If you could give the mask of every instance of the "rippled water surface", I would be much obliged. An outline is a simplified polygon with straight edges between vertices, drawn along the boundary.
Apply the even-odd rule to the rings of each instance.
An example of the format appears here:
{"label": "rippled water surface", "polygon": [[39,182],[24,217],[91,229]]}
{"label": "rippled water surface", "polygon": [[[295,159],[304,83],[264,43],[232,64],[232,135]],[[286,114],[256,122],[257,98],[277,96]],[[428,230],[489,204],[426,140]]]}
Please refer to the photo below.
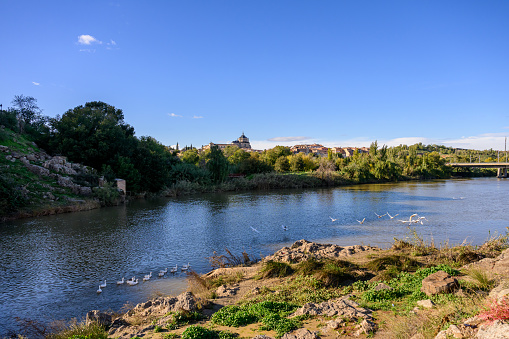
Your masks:
{"label": "rippled water surface", "polygon": [[[0,224],[0,279],[2,286],[0,297],[0,337],[17,328],[15,317],[35,319],[44,322],[60,319],[81,318],[91,309],[119,311],[125,303],[140,303],[159,293],[176,294],[185,289],[185,275],[181,273],[163,278],[156,277],[159,270],[189,262],[195,271],[204,272],[210,269],[207,258],[215,251],[223,254],[225,247],[238,254],[243,250],[256,257],[268,254],[299,239],[304,239],[341,245],[364,244],[388,247],[395,236],[402,238],[409,235],[407,225],[397,221],[416,213],[429,219],[424,224],[415,226],[418,232],[428,239],[433,238],[437,244],[448,239],[450,243],[470,242],[478,245],[494,232],[504,233],[509,220],[505,207],[509,191],[509,180],[491,178],[351,186],[342,188],[307,190],[294,190],[206,195],[153,201],[136,201],[126,206],[24,220]],[[117,280],[134,276],[141,278],[151,270],[154,274],[153,279],[133,287],[115,285]],[[96,292],[99,284],[106,279],[108,285],[99,296]],[[376,213],[400,214],[392,220],[387,217],[377,218]],[[355,220],[367,219],[362,225]],[[288,231],[284,231],[280,225],[288,226]],[[339,219],[333,223],[330,217]]]}

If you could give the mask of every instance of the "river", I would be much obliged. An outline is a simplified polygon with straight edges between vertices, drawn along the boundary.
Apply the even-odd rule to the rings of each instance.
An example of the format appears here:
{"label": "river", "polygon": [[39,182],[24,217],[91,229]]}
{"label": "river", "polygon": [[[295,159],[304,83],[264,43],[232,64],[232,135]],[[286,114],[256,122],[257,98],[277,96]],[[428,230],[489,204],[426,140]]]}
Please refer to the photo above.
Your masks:
{"label": "river", "polygon": [[[177,294],[185,289],[185,272],[157,278],[159,270],[189,262],[194,270],[200,273],[210,270],[209,258],[215,250],[222,255],[226,247],[235,254],[245,251],[252,256],[259,258],[300,239],[343,245],[363,244],[389,247],[394,237],[404,238],[410,235],[408,225],[398,221],[416,213],[428,219],[422,223],[411,226],[427,240],[433,239],[437,245],[447,241],[453,245],[465,241],[474,245],[483,243],[490,235],[504,234],[509,223],[505,202],[509,194],[509,183],[508,179],[478,178],[349,186],[341,188],[210,194],[168,199],[134,201],[126,206],[21,220],[0,224],[0,279],[2,286],[0,297],[0,337],[17,328],[16,317],[33,319],[43,323],[75,317],[80,319],[91,309],[119,311],[126,304],[136,304],[159,294]],[[116,285],[116,280],[137,276],[141,281],[137,286]],[[108,284],[100,295],[96,293],[99,284],[106,279]],[[150,281],[141,282],[142,277],[152,271],[154,275]],[[400,214],[391,220],[387,215],[379,219],[376,214]],[[357,221],[365,218],[362,225]]]}

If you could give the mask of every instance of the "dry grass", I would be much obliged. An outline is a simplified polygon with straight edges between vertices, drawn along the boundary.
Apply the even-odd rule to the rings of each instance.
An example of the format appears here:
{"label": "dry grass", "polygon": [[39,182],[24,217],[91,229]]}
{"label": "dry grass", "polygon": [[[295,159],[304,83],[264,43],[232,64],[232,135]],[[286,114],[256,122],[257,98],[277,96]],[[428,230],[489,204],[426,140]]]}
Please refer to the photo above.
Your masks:
{"label": "dry grass", "polygon": [[456,301],[446,303],[433,309],[419,311],[414,315],[395,315],[389,312],[384,313],[379,315],[380,319],[384,321],[384,325],[379,335],[384,338],[389,338],[406,339],[418,334],[424,339],[433,339],[442,330],[447,328],[451,324],[460,324],[465,319],[474,316],[479,310],[478,305],[482,304],[482,297],[473,293],[472,295],[461,298]]}
{"label": "dry grass", "polygon": [[245,251],[240,254],[242,255],[235,255],[230,252],[228,248],[225,248],[226,255],[220,255],[214,251],[212,256],[208,258],[211,265],[213,269],[240,266],[249,266],[257,262],[257,261],[254,257],[250,257]]}

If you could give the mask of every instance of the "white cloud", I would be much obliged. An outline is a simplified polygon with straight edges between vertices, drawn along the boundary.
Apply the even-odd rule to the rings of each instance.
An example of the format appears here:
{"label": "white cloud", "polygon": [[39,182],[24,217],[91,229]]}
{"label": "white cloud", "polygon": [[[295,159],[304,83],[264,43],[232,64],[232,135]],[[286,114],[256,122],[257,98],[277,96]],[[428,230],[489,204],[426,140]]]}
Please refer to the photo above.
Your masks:
{"label": "white cloud", "polygon": [[193,118],[194,119],[201,119],[204,117],[202,116],[198,116],[194,115]]}
{"label": "white cloud", "polygon": [[290,142],[307,140],[311,139],[310,137],[302,136],[292,136],[288,137],[279,137],[269,138],[268,141],[283,142]]}
{"label": "white cloud", "polygon": [[93,43],[103,44],[102,43],[102,42],[98,40],[94,37],[90,35],[82,35],[78,36],[78,44],[85,45],[90,45]]}
{"label": "white cloud", "polygon": [[169,113],[168,116],[173,117],[182,117],[182,115],[178,115],[174,113]]}
{"label": "white cloud", "polygon": [[33,85],[38,86],[41,84],[37,82],[32,82]]}

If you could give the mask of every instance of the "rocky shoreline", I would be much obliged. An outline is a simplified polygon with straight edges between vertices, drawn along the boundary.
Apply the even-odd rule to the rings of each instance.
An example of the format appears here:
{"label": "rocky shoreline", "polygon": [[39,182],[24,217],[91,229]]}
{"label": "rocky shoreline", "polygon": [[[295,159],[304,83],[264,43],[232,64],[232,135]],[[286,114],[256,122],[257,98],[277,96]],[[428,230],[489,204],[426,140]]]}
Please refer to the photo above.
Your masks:
{"label": "rocky shoreline", "polygon": [[[233,305],[249,305],[257,302],[258,298],[267,292],[270,297],[266,300],[284,299],[282,291],[276,287],[286,283],[283,277],[269,277],[261,278],[260,274],[267,263],[284,262],[299,265],[314,260],[339,260],[348,259],[354,262],[360,262],[375,256],[383,257],[385,250],[368,246],[348,246],[344,247],[328,244],[320,244],[303,240],[299,240],[289,247],[283,248],[254,265],[247,267],[233,267],[216,269],[202,276],[191,275],[189,290],[175,297],[159,297],[137,305],[127,312],[116,317],[96,310],[87,313],[86,324],[98,323],[108,328],[108,337],[125,339],[134,338],[191,338],[185,334],[187,328],[194,326],[208,327],[217,331],[231,331],[232,328],[210,320],[214,320],[214,314]],[[303,319],[301,327],[278,336],[273,330],[260,331],[255,325],[246,325],[232,329],[241,338],[270,338],[281,337],[285,339],[310,338],[341,338],[358,337],[391,338],[391,332],[384,323],[391,323],[386,319],[396,316],[379,311],[374,311],[362,305],[363,301],[356,296],[352,289],[347,289],[344,295],[319,302],[306,302],[287,315],[289,319]],[[458,320],[441,330],[441,324],[435,324],[439,330],[432,337],[437,339],[456,338],[509,338],[509,322],[505,320],[488,321],[482,316],[479,315]],[[416,301],[414,309],[406,313],[406,317],[415,321],[415,317],[429,317],[441,309],[431,300],[438,295],[448,295],[461,297],[466,294],[464,282],[461,288],[458,282],[459,277],[453,277],[442,270],[423,278],[421,290],[430,298]],[[461,270],[490,272],[496,281],[496,287],[485,293],[484,299],[505,303],[509,297],[509,249],[505,249],[495,258],[486,258],[462,266]],[[382,293],[390,293],[394,288],[375,280],[373,290]],[[225,282],[208,294],[205,282],[214,279]],[[181,323],[175,318],[182,315],[199,314],[196,319]],[[430,337],[416,332],[411,339],[421,339]],[[445,319],[449,321],[453,314],[449,314]],[[232,281],[231,276],[240,278]]]}

